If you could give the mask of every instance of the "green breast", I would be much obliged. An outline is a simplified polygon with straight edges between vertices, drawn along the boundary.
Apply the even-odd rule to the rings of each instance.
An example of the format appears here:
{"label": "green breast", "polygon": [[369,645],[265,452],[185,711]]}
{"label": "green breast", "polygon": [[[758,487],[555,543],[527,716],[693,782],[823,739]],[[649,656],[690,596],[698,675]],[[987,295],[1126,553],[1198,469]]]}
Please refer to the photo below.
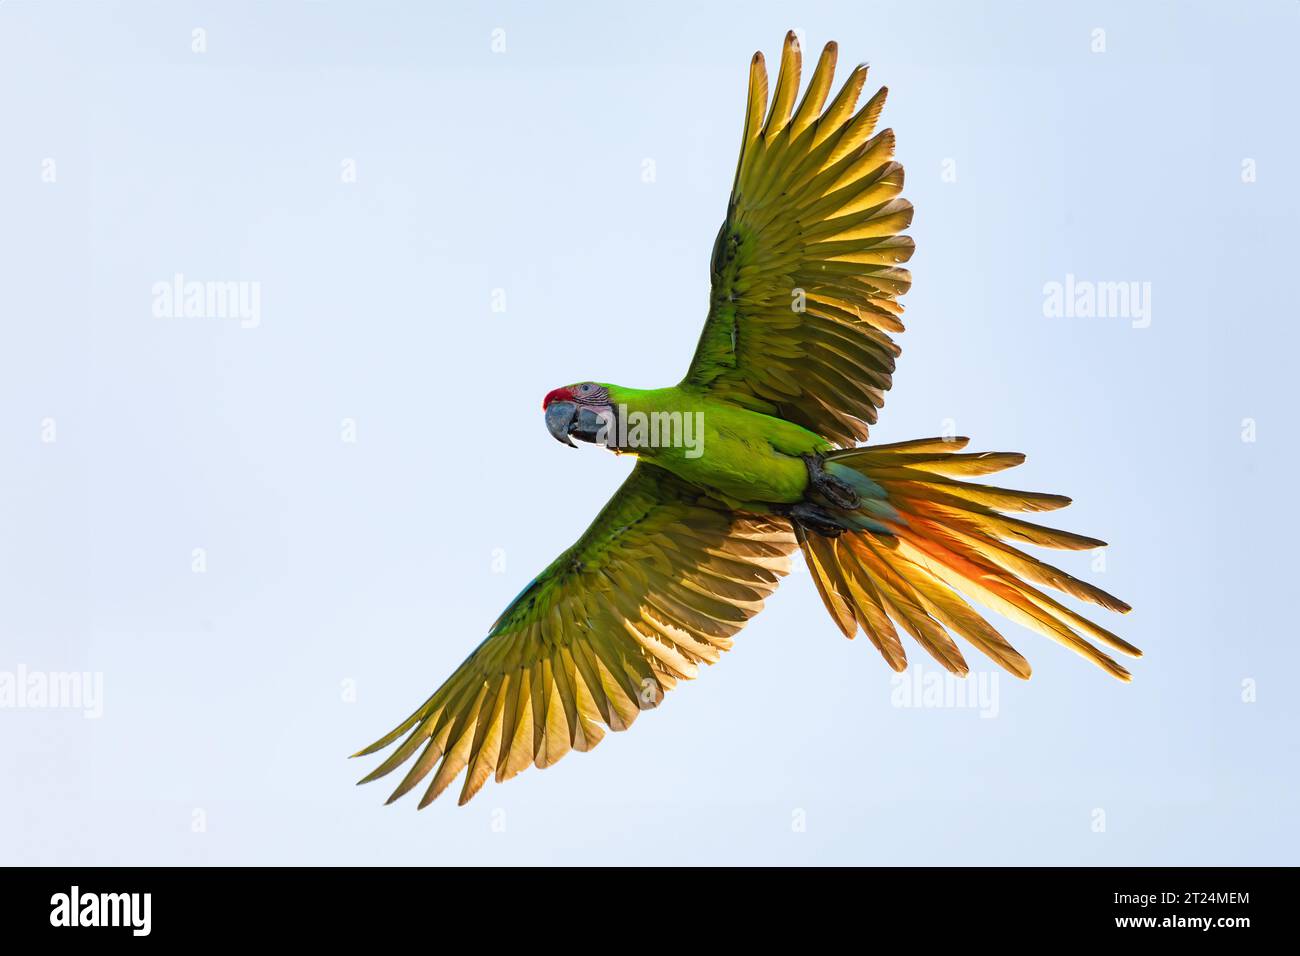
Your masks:
{"label": "green breast", "polygon": [[611,387],[611,396],[619,407],[619,441],[622,448],[695,484],[710,488],[737,506],[748,505],[754,510],[764,510],[761,505],[799,502],[807,485],[807,471],[800,455],[830,447],[821,437],[799,426],[679,388],[641,391]]}

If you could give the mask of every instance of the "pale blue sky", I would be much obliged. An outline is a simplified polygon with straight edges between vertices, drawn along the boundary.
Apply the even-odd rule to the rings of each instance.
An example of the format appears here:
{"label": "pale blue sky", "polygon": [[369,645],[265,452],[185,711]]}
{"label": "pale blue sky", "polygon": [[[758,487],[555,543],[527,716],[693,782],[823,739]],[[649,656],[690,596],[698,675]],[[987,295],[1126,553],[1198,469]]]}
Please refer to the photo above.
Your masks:
{"label": "pale blue sky", "polygon": [[[74,710],[0,710],[0,863],[1296,863],[1295,673],[1293,468],[1297,129],[1292,117],[1300,4],[986,3],[485,4],[472,13],[413,3],[91,3],[0,2],[0,284],[4,298],[0,386],[0,670],[101,672],[103,718]],[[566,451],[548,437],[537,406],[547,389],[585,377],[645,387],[678,380],[705,316],[708,256],[735,168],[749,55],[761,48],[772,63],[792,26],[814,51],[837,39],[842,67],[869,60],[917,209],[904,353],[875,440],[936,435],[950,421],[978,447],[1030,454],[1006,484],[1073,495],[1058,523],[1111,541],[1102,573],[1091,554],[1063,554],[1063,566],[1130,600],[1134,613],[1108,623],[1148,652],[1127,686],[1009,622],[1005,631],[1035,666],[1032,682],[998,679],[995,709],[903,707],[875,650],[839,636],[803,571],[789,579],[725,659],[598,750],[484,790],[469,807],[381,805],[389,790],[351,785],[374,764],[343,759],[403,718],[459,662],[517,590],[584,528],[630,465],[595,450]],[[175,276],[260,283],[260,324],[154,316],[151,289]],[[1152,283],[1152,321],[1044,317],[1043,286],[1066,278]],[[356,420],[356,443],[341,441],[341,420]],[[192,573],[193,549],[206,550],[207,573]]]}

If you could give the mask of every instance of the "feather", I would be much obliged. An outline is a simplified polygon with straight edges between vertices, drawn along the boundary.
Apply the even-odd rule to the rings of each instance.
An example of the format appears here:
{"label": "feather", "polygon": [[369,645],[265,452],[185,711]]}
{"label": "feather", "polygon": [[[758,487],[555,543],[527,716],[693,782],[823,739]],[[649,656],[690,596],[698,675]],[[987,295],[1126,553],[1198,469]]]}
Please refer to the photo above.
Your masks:
{"label": "feather", "polygon": [[815,537],[809,537],[800,526],[796,526],[795,531],[798,542],[803,551],[809,570],[822,601],[832,618],[845,636],[851,638],[855,635],[857,628],[856,618],[851,607],[841,594],[836,590],[828,577],[819,555],[813,550],[815,542],[820,540]]}
{"label": "feather", "polygon": [[776,85],[771,104],[771,108],[764,130],[765,139],[769,142],[788,125],[799,86],[801,69],[801,52],[796,34],[791,30],[786,36]]}
{"label": "feather", "polygon": [[[860,513],[842,515],[847,530],[831,548],[814,540],[801,546],[818,561],[819,587],[842,579],[860,624],[880,647],[881,616],[893,619],[947,668],[963,674],[967,667],[948,630],[963,638],[1016,676],[1027,678],[1031,671],[1025,659],[960,596],[967,596],[1060,643],[1125,681],[1130,673],[1087,638],[1126,654],[1141,656],[1137,647],[1060,603],[1034,585],[1049,587],[1119,612],[1127,612],[1129,605],[1104,591],[1026,553],[1011,542],[1062,548],[1100,547],[1100,540],[1007,517],[998,510],[1050,511],[1069,503],[1063,496],[1014,491],[955,479],[955,475],[983,473],[1019,463],[1024,457],[1009,453],[968,454],[960,451],[968,442],[963,439],[932,439],[830,452],[825,467],[843,481],[847,472],[860,472],[861,481],[849,481],[864,499]],[[858,532],[868,511],[884,531],[868,527]],[[894,517],[871,507],[877,503],[897,510]],[[882,649],[891,666],[901,666],[898,657]],[[827,602],[838,625],[842,615]],[[883,500],[867,497],[877,489]]]}
{"label": "feather", "polygon": [[808,84],[804,97],[799,106],[791,123],[792,135],[796,136],[814,124],[825,102],[832,84],[837,58],[838,48],[834,42],[829,42],[825,46]]}
{"label": "feather", "polygon": [[845,579],[851,593],[858,620],[864,631],[892,669],[902,672],[907,666],[906,653],[886,610],[883,600],[869,573],[856,553],[854,538],[842,543],[837,540],[835,549],[846,572]]}

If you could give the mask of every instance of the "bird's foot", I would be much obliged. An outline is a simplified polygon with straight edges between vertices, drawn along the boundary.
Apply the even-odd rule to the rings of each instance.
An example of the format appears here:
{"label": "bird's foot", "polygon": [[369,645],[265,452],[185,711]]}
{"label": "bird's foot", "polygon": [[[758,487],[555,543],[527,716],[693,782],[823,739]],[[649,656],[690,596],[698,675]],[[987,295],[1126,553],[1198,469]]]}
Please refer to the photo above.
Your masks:
{"label": "bird's foot", "polygon": [[801,455],[806,465],[812,489],[821,495],[833,506],[847,510],[856,510],[861,504],[860,496],[852,486],[826,471],[824,467],[824,459],[820,454]]}
{"label": "bird's foot", "polygon": [[787,513],[791,520],[808,530],[825,537],[837,537],[846,530],[836,519],[832,514],[820,506],[809,502],[801,502],[789,507]]}

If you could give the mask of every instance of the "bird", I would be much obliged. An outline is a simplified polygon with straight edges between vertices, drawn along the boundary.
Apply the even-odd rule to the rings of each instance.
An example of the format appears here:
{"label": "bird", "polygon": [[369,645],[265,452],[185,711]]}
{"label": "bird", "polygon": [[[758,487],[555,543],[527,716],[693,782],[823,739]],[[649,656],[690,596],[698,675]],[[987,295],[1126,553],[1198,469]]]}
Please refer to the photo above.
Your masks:
{"label": "bird", "polygon": [[1011,490],[973,480],[1023,463],[1022,453],[966,451],[966,437],[945,436],[880,445],[867,441],[897,366],[903,295],[910,286],[912,204],[902,197],[904,177],[891,129],[876,130],[888,90],[883,87],[859,106],[868,68],[858,64],[831,99],[838,45],[826,44],[800,97],[802,58],[798,37],[786,34],[772,96],[761,51],[751,59],[740,155],[724,220],[712,248],[708,315],[685,377],[675,386],[644,390],[589,380],[550,390],[542,400],[545,426],[565,446],[591,445],[636,459],[629,475],[584,533],[512,601],[461,665],[404,722],[353,757],[397,746],[360,784],[410,764],[389,804],[432,776],[418,804],[424,809],[463,773],[459,804],[466,804],[492,776],[498,782],[596,746],[608,731],[624,731],[679,683],[718,660],[788,572],[797,550],[832,621],[850,639],[860,630],[896,672],[907,668],[905,636],[957,676],[970,669],[956,636],[1017,678],[1030,678],[1030,664],[970,601],[1057,641],[1122,681],[1132,676],[1106,649],[1139,658],[1141,650],[1046,594],[1046,587],[1124,614],[1129,604],[1023,550],[1028,546],[1073,550],[1098,549],[1105,542],[1018,517],[1069,505],[1062,495]]}

